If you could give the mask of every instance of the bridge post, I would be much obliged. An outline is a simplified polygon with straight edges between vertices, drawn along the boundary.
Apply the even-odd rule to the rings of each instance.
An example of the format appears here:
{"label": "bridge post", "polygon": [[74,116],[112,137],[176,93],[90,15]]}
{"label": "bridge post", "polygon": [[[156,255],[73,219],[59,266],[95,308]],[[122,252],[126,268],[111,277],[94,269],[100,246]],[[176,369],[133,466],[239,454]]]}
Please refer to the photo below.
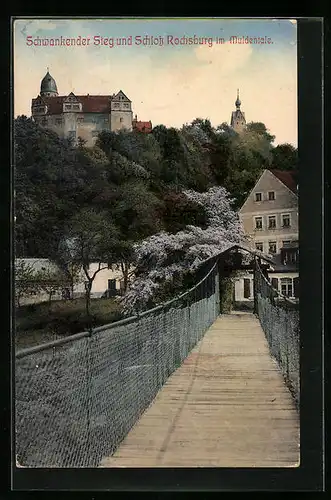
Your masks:
{"label": "bridge post", "polygon": [[258,313],[258,307],[257,288],[257,259],[255,256],[254,260],[253,269],[253,287],[254,303],[254,307],[253,311],[256,316]]}

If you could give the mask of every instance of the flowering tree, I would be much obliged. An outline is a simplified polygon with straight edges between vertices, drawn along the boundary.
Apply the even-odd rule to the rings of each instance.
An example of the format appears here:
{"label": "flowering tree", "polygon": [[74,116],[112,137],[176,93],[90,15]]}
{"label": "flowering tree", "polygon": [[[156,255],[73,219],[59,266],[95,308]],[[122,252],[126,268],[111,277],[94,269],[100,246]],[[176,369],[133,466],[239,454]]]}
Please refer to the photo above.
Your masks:
{"label": "flowering tree", "polygon": [[245,241],[245,235],[237,213],[230,207],[233,201],[223,187],[214,187],[203,193],[198,193],[194,191],[183,191],[188,199],[198,204],[205,213],[208,226],[204,229],[194,226],[188,226],[183,230],[173,234],[161,232],[148,238],[135,246],[136,277],[130,288],[121,301],[124,314],[130,314],[154,305],[162,293],[162,289],[170,283],[180,280],[186,275],[193,272],[207,259],[226,250],[235,244],[239,244]]}

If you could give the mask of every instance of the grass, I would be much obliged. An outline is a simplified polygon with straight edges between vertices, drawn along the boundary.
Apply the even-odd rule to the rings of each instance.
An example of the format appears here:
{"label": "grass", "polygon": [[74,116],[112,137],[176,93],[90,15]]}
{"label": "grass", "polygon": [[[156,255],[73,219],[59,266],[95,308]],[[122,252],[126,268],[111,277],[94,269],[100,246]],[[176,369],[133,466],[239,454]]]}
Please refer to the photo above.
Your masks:
{"label": "grass", "polygon": [[33,346],[84,331],[90,324],[94,327],[100,326],[121,319],[121,314],[119,309],[119,305],[113,298],[107,299],[92,299],[90,309],[91,316],[90,320],[87,318],[85,310],[85,299],[81,298],[70,301],[54,301],[50,304],[46,303],[34,304],[22,306],[16,309],[15,320],[16,325],[15,342],[17,348],[20,349]]}

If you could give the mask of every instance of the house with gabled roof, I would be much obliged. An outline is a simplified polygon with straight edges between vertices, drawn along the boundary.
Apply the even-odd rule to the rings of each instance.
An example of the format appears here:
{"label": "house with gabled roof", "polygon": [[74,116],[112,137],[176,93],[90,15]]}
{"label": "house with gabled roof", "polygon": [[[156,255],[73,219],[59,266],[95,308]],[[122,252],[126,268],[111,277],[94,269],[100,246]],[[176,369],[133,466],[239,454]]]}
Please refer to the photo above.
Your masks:
{"label": "house with gabled roof", "polygon": [[[266,169],[262,173],[239,211],[239,215],[246,233],[249,238],[249,244],[251,248],[272,256],[273,264],[268,272],[274,288],[284,295],[292,298],[298,297],[299,275],[299,225],[298,202],[298,171],[283,171],[276,169]],[[253,276],[249,274],[237,280],[236,287],[236,301],[253,299]]]}

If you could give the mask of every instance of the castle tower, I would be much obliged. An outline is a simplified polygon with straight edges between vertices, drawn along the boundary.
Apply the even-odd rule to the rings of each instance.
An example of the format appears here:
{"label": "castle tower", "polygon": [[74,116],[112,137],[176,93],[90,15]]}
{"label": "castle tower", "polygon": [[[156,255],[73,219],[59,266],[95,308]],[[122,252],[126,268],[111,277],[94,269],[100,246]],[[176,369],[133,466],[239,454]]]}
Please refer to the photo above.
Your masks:
{"label": "castle tower", "polygon": [[231,119],[231,127],[238,133],[242,132],[245,128],[246,124],[245,113],[241,111],[240,106],[241,106],[241,102],[239,96],[239,88],[237,91],[237,98],[235,102],[236,110],[232,112]]}
{"label": "castle tower", "polygon": [[55,81],[53,77],[50,74],[47,67],[47,72],[44,78],[42,79],[40,89],[40,96],[45,97],[54,97],[58,96],[57,86]]}

